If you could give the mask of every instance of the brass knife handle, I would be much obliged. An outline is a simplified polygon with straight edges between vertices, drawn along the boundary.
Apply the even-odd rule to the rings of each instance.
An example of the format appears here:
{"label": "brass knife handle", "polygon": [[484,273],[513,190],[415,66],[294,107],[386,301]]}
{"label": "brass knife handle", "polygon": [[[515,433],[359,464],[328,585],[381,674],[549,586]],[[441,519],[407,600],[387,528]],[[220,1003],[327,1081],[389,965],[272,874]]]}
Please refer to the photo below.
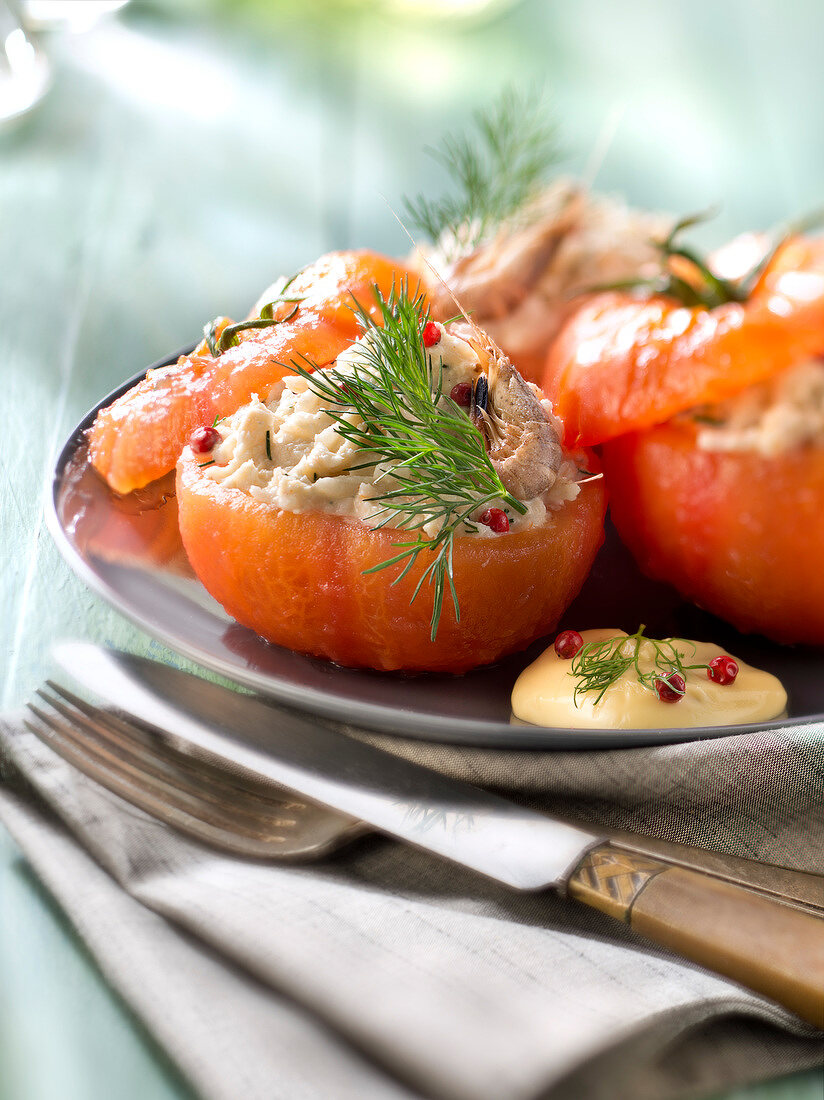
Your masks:
{"label": "brass knife handle", "polygon": [[734,980],[778,1002],[819,1028],[824,1028],[824,919],[802,912],[742,887],[605,844],[591,850],[570,876],[567,888],[570,896],[627,923],[642,935],[705,967]]}

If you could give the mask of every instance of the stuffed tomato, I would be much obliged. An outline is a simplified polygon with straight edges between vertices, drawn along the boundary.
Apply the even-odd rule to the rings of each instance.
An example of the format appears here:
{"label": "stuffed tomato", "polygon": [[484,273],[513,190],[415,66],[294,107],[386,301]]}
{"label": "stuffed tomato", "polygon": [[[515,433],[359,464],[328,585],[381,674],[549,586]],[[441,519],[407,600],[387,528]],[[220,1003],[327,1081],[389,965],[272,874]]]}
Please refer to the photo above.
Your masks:
{"label": "stuffed tomato", "polygon": [[565,420],[568,440],[600,444],[615,526],[645,572],[744,631],[759,632],[784,642],[824,643],[824,584],[818,563],[824,553],[824,365],[817,355],[824,350],[824,266],[820,244],[798,238],[787,243],[743,280],[740,242],[720,257],[734,281],[696,260],[689,284],[680,276],[671,281],[671,293],[642,300],[614,292],[584,306],[565,332],[550,359],[546,382]]}
{"label": "stuffed tomato", "polygon": [[602,540],[605,499],[601,481],[589,474],[589,456],[569,454],[560,446],[558,424],[538,395],[479,332],[429,322],[421,302],[402,293],[383,303],[384,316],[376,327],[363,317],[365,334],[328,369],[286,377],[266,403],[256,399],[217,426],[212,448],[186,447],[177,466],[180,530],[191,564],[206,588],[237,620],[273,643],[354,667],[462,672],[521,648],[551,630],[582,585]]}
{"label": "stuffed tomato", "polygon": [[641,277],[655,267],[656,249],[651,240],[671,227],[671,217],[629,207],[619,198],[593,192],[585,181],[551,176],[560,154],[557,130],[548,118],[542,98],[506,89],[497,100],[474,114],[474,122],[464,133],[445,136],[437,147],[424,150],[441,164],[451,184],[447,195],[405,199],[409,222],[430,244],[416,247],[412,261],[429,291],[432,318],[443,322],[464,310],[490,335],[525,379],[539,384],[548,349],[583,294],[596,285]]}
{"label": "stuffed tomato", "polygon": [[547,353],[588,287],[639,276],[655,264],[655,251],[649,239],[669,226],[672,219],[627,207],[620,200],[588,192],[583,185],[561,179],[537,194],[514,220],[506,221],[487,237],[468,247],[460,238],[471,240],[471,232],[442,234],[435,246],[423,253],[426,262],[420,263],[420,278],[428,284],[433,316],[445,319],[455,315],[457,300],[495,340],[526,379],[540,383]]}

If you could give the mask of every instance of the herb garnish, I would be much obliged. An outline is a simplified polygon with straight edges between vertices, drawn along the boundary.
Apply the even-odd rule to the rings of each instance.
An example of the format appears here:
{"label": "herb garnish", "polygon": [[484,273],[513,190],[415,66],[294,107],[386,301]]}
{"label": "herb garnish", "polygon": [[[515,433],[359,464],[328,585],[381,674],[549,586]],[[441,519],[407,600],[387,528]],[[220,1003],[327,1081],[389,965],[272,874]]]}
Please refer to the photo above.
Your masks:
{"label": "herb garnish", "polygon": [[[395,543],[398,553],[364,573],[372,573],[400,563],[404,566],[392,583],[400,582],[424,552],[433,556],[416,584],[411,600],[415,599],[425,581],[434,588],[430,638],[435,640],[445,592],[449,586],[457,621],[461,618],[452,565],[454,538],[464,524],[475,531],[473,517],[488,504],[499,499],[521,515],[527,507],[507,491],[486,452],[483,436],[443,388],[443,366],[433,374],[421,337],[429,317],[422,293],[410,298],[406,282],[384,299],[377,285],[374,290],[380,316],[377,324],[356,301],[354,305],[364,336],[346,374],[333,367],[320,370],[309,360],[291,364],[326,404],[340,434],[367,456],[363,464],[352,469],[371,469],[381,463],[375,494],[375,530],[387,527],[415,533],[414,539]],[[432,521],[441,526],[430,539],[420,529]],[[381,492],[379,483],[384,480],[392,486]]]}
{"label": "herb garnish", "polygon": [[406,216],[433,241],[451,245],[457,251],[468,251],[525,206],[536,194],[550,166],[559,159],[556,126],[546,119],[540,94],[522,95],[509,88],[492,108],[474,113],[475,132],[462,136],[446,135],[438,149],[426,148],[426,153],[447,170],[455,185],[456,193],[432,202],[419,194],[414,200],[405,199]]}
{"label": "herb garnish", "polygon": [[[685,653],[676,647],[673,640],[656,640],[645,637],[645,626],[641,625],[636,633],[627,637],[614,637],[585,644],[572,659],[570,672],[577,680],[573,696],[574,705],[578,706],[579,695],[597,693],[593,706],[597,705],[611,686],[629,669],[634,667],[639,681],[644,688],[656,694],[656,681],[669,681],[669,686],[680,695],[684,694],[669,680],[674,672],[683,676],[686,671],[707,668],[706,663],[684,664]],[[652,647],[653,669],[644,673],[639,664],[642,642]],[[692,644],[683,639],[686,646]]]}
{"label": "herb garnish", "polygon": [[[303,298],[298,296],[286,297],[285,292],[298,276],[294,274],[290,279],[282,278],[274,284],[274,297],[263,306],[258,317],[226,326],[218,338],[216,321],[211,322],[204,327],[204,335],[209,350],[213,357],[217,358],[225,351],[239,342],[237,338],[239,333],[246,330],[267,328],[287,321],[294,317]],[[274,310],[284,303],[295,303],[294,307],[286,316],[274,318]]]}
{"label": "herb garnish", "polygon": [[675,299],[684,306],[711,309],[730,303],[744,303],[749,300],[760,278],[777,253],[790,237],[821,225],[824,220],[824,211],[818,211],[773,234],[772,243],[763,256],[743,277],[733,280],[721,277],[713,272],[707,259],[693,248],[681,243],[680,238],[684,231],[713,217],[716,211],[711,210],[683,217],[673,226],[666,238],[649,242],[660,252],[661,270],[659,274],[650,278],[635,277],[610,283],[587,287],[578,293],[591,293],[601,291],[647,288],[651,293],[664,295]]}

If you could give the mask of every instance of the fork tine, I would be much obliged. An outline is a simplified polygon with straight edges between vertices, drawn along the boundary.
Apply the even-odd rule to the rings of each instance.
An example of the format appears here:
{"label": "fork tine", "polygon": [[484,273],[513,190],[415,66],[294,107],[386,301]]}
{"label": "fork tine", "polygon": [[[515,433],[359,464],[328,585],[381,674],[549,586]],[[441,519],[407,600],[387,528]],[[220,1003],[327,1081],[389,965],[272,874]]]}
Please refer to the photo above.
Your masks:
{"label": "fork tine", "polygon": [[[93,727],[96,734],[104,736],[118,746],[125,740],[130,746],[138,745],[155,759],[167,761],[176,768],[182,768],[189,776],[194,770],[199,780],[212,781],[224,798],[227,790],[238,792],[239,796],[268,810],[277,802],[284,812],[306,809],[306,803],[297,800],[292,793],[262,779],[254,780],[227,771],[189,752],[180,752],[162,740],[157,730],[145,726],[134,718],[125,719],[110,711],[95,707],[54,681],[47,680],[45,685],[73,708],[81,712]],[[37,693],[46,698],[41,690]]]}
{"label": "fork tine", "polygon": [[95,707],[54,681],[47,681],[46,689],[37,692],[41,706],[32,701],[27,705],[34,720],[26,723],[29,730],[80,771],[163,822],[212,845],[240,855],[303,861],[323,857],[369,829],[364,823],[310,803],[298,801],[294,795],[271,784],[227,772],[192,754],[182,753],[163,740],[163,733],[129,717]]}
{"label": "fork tine", "polygon": [[196,770],[183,771],[158,760],[147,750],[133,752],[131,746],[117,743],[114,739],[101,741],[95,725],[41,692],[41,696],[58,715],[40,713],[41,720],[47,720],[52,730],[65,740],[69,740],[85,756],[93,758],[98,767],[114,769],[125,779],[143,788],[160,789],[160,793],[185,807],[195,806],[198,817],[207,815],[256,836],[296,824],[294,817],[279,815],[279,804],[262,802],[251,809],[245,805],[238,805],[228,792],[217,792],[212,788],[202,789]]}
{"label": "fork tine", "polygon": [[213,807],[203,802],[194,791],[186,792],[174,788],[160,780],[128,772],[110,759],[101,760],[74,731],[68,722],[30,704],[28,708],[37,721],[25,721],[26,727],[82,773],[149,814],[178,829],[212,845],[244,856],[269,857],[278,853],[288,835],[261,818],[256,829],[245,828],[227,812],[217,814]]}
{"label": "fork tine", "polygon": [[180,808],[171,797],[162,797],[128,781],[113,768],[100,768],[86,755],[56,738],[44,736],[35,723],[24,720],[25,726],[43,740],[71,765],[94,781],[156,819],[213,847],[247,857],[270,857],[277,852],[278,836],[273,836],[259,841],[208,822]]}
{"label": "fork tine", "polygon": [[260,821],[266,821],[266,827],[293,827],[296,823],[294,810],[301,805],[293,802],[286,807],[272,792],[256,795],[223,782],[220,773],[212,774],[201,771],[198,761],[179,755],[161,745],[150,745],[135,737],[133,728],[123,722],[112,723],[106,713],[84,708],[83,713],[76,713],[63,702],[39,691],[39,695],[70,724],[70,736],[82,736],[85,749],[94,748],[95,755],[112,763],[112,753],[115,757],[115,765],[141,779],[148,775],[186,794],[195,791],[198,798],[214,807],[219,814],[226,816],[231,806],[231,818],[241,824],[245,821],[256,833],[260,831]]}

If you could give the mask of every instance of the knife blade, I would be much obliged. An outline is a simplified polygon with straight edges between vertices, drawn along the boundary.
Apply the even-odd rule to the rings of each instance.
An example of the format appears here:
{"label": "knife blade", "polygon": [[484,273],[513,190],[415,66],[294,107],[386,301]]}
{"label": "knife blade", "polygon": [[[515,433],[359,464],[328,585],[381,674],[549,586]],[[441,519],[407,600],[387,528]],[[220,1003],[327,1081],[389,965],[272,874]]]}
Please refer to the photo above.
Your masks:
{"label": "knife blade", "polygon": [[55,659],[70,675],[126,718],[137,718],[176,751],[198,757],[236,773],[265,779],[372,825],[383,832],[462,865],[516,889],[534,891],[553,888],[623,921],[662,945],[773,998],[817,1026],[824,1027],[824,920],[729,882],[612,844],[597,830],[584,829],[519,806],[506,799],[398,757],[292,713],[153,661],[77,641],[56,645]]}

